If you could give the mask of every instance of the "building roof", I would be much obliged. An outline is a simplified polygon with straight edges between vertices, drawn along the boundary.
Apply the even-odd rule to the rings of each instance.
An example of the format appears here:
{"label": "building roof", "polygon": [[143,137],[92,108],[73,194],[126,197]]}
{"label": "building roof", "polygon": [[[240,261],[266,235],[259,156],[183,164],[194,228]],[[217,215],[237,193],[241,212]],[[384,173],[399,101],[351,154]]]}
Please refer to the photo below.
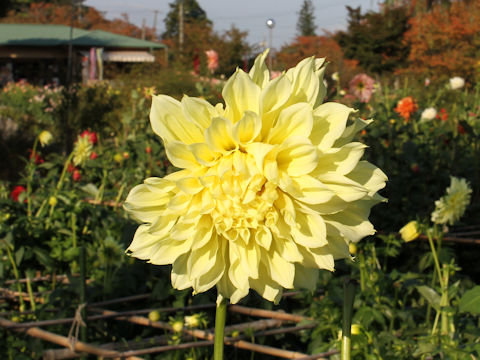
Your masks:
{"label": "building roof", "polygon": [[[71,27],[62,25],[28,24],[0,24],[0,46],[35,46],[39,47],[46,46],[60,46],[69,44]],[[90,31],[76,28],[73,28],[72,37],[72,44],[75,46],[128,48],[151,49],[166,48],[166,45],[159,43],[116,34],[100,30],[94,30]]]}

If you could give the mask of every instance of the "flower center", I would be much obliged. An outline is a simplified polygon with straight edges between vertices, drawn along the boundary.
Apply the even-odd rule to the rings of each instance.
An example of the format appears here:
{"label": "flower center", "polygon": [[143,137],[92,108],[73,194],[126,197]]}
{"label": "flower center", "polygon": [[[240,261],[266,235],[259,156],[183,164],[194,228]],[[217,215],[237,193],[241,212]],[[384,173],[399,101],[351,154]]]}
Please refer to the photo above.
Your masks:
{"label": "flower center", "polygon": [[255,229],[261,226],[271,226],[278,220],[278,215],[273,205],[274,201],[278,198],[277,186],[265,178],[263,174],[259,172],[251,155],[238,150],[227,156],[222,157],[215,166],[219,182],[210,190],[215,203],[215,207],[211,214],[216,230],[226,238],[232,241],[242,240],[245,244],[249,243],[251,235],[250,229]]}

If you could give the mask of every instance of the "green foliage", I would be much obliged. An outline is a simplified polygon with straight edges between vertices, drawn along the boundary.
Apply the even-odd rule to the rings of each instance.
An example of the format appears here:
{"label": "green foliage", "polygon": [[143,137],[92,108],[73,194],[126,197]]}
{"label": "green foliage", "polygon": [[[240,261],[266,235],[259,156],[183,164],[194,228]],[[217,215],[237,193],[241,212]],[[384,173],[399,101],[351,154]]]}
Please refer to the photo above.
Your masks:
{"label": "green foliage", "polygon": [[169,4],[170,10],[167,14],[164,20],[165,26],[165,31],[162,36],[164,38],[171,38],[178,37],[179,33],[179,15],[180,7],[183,6],[183,20],[185,23],[198,22],[204,22],[207,24],[211,24],[211,22],[207,17],[206,13],[200,6],[196,0],[176,0]]}
{"label": "green foliage", "polygon": [[304,0],[299,15],[297,23],[297,36],[315,36],[316,25],[315,24],[314,7],[311,0]]}
{"label": "green foliage", "polygon": [[337,33],[334,37],[341,46],[346,58],[358,60],[360,67],[370,72],[379,73],[390,73],[399,68],[405,66],[408,53],[408,48],[403,41],[403,36],[407,28],[408,17],[406,7],[387,8],[383,13],[379,13],[369,12],[365,14],[361,14],[361,7],[353,8],[347,5],[348,13],[348,30]]}
{"label": "green foliage", "polygon": [[[360,117],[375,119],[357,139],[369,145],[366,156],[388,174],[389,182],[381,193],[390,200],[373,211],[371,219],[380,234],[365,239],[350,249],[354,260],[337,261],[335,273],[321,272],[316,293],[297,292],[275,305],[252,293],[241,305],[290,312],[312,317],[316,324],[314,328],[296,333],[264,337],[247,330],[245,334],[254,343],[311,353],[338,350],[342,316],[343,282],[345,277],[356,279],[359,285],[355,300],[353,321],[356,330],[352,338],[354,359],[398,359],[427,358],[462,359],[480,355],[478,315],[480,297],[476,249],[443,243],[440,236],[441,229],[436,230],[436,253],[448,286],[440,286],[435,270],[435,260],[427,243],[420,241],[405,243],[395,234],[399,228],[413,218],[427,224],[435,201],[444,193],[450,174],[468,178],[474,190],[472,204],[459,225],[475,225],[478,218],[480,129],[478,112],[480,88],[453,91],[443,84],[432,83],[428,88],[413,82],[391,86],[385,81],[377,90],[368,104],[361,103],[349,97],[336,97],[335,89],[328,92],[332,98],[356,106]],[[161,177],[173,171],[160,141],[150,128],[148,117],[152,89],[181,98],[184,93],[203,96],[213,103],[219,102],[222,84],[209,79],[198,80],[186,72],[140,67],[133,67],[111,84],[98,84],[75,89],[76,100],[71,103],[75,139],[87,127],[97,132],[98,142],[92,146],[97,157],[88,158],[82,166],[72,169],[68,152],[63,152],[61,132],[50,124],[59,124],[54,116],[41,118],[27,143],[45,162],[36,163],[34,158],[23,158],[24,169],[18,182],[0,182],[0,287],[15,291],[28,292],[27,284],[11,281],[25,276],[67,274],[68,283],[48,281],[32,283],[33,291],[42,293],[46,303],[14,302],[0,303],[3,316],[18,321],[42,320],[72,317],[80,301],[80,248],[86,249],[87,300],[91,302],[149,292],[152,297],[133,306],[145,309],[215,303],[215,289],[192,297],[190,290],[177,291],[171,287],[168,267],[153,266],[124,255],[137,227],[118,205],[123,202],[129,189],[151,175]],[[89,322],[87,337],[89,343],[137,341],[159,335],[157,330],[115,321]],[[0,328],[0,358],[36,359],[52,345]],[[151,357],[157,359],[210,358],[210,349],[181,350]],[[10,114],[26,114],[28,98],[22,94],[1,94],[9,99]],[[395,111],[398,101],[410,95],[419,106],[407,121]],[[46,127],[54,133],[53,143],[43,148],[35,144],[35,134]],[[159,312],[159,319],[183,321],[188,312],[178,311],[170,314]],[[421,111],[428,107],[436,107],[439,117],[428,121],[421,121]],[[168,344],[179,344],[189,341],[180,334],[168,334]],[[213,311],[202,314],[201,328],[214,324]],[[11,190],[17,183],[26,186],[16,201],[11,198]],[[252,356],[247,351],[234,349],[231,356],[241,359]],[[229,314],[230,323],[246,322],[245,315]],[[48,330],[68,334],[69,326],[57,325]],[[21,124],[22,115],[13,115],[12,119]],[[41,89],[36,88],[29,95],[35,97]],[[438,313],[437,330],[432,331]],[[73,177],[76,169],[81,178]],[[259,360],[270,357],[255,355]]]}

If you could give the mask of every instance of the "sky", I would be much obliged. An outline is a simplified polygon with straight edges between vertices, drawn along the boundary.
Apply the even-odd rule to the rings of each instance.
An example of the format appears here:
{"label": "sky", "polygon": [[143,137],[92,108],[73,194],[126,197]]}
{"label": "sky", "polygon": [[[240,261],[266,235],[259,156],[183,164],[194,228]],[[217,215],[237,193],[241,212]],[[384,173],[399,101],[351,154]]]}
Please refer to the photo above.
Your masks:
{"label": "sky", "polygon": [[[215,32],[222,33],[230,28],[232,24],[243,31],[248,31],[247,41],[252,45],[267,46],[277,49],[293,40],[297,34],[296,25],[303,0],[197,0],[209,18],[213,23]],[[157,33],[164,32],[164,19],[169,10],[169,4],[174,0],[86,0],[83,4],[94,7],[103,12],[108,19],[119,18],[122,13],[127,13],[131,22],[140,27],[145,20],[146,26],[153,27],[155,18],[155,10],[158,11],[157,20]],[[361,6],[363,12],[369,10],[378,11],[378,0],[312,0],[314,7],[315,23],[317,27],[317,34],[321,35],[323,30],[332,31],[345,29],[347,25],[347,14],[346,5],[354,7]],[[275,27],[271,30],[272,42],[270,45],[270,30],[266,25],[267,19],[274,19]]]}

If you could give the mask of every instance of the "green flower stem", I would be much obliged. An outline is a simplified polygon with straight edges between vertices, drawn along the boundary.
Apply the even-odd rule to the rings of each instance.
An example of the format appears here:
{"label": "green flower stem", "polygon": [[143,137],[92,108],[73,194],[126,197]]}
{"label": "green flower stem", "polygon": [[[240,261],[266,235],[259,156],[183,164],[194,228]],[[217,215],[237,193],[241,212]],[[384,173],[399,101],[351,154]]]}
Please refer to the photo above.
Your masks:
{"label": "green flower stem", "polygon": [[227,299],[222,298],[221,302],[217,304],[216,310],[215,325],[214,350],[214,360],[223,360],[224,340],[224,332],[227,310]]}
{"label": "green flower stem", "polygon": [[443,270],[443,275],[444,288],[442,288],[441,301],[440,299],[441,313],[441,335],[449,335],[449,317],[448,313],[446,309],[449,305],[448,293],[449,273],[449,267],[444,265]]}
{"label": "green flower stem", "polygon": [[38,142],[38,135],[35,139],[30,159],[29,160],[29,171],[27,181],[27,214],[29,219],[31,218],[32,212],[31,196],[32,190],[32,185],[33,177],[35,170],[35,155]]}
{"label": "green flower stem", "polygon": [[[80,304],[86,304],[86,250],[83,241],[79,249],[79,254],[80,276]],[[80,337],[83,342],[86,342],[87,338],[86,327],[82,326],[80,330]],[[86,319],[85,307],[81,312],[82,319]]]}
{"label": "green flower stem", "polygon": [[32,311],[36,311],[36,304],[34,299],[33,292],[31,284],[31,280],[28,271],[26,271],[25,274],[26,278],[26,282],[27,288],[28,293],[31,306]]}
{"label": "green flower stem", "polygon": [[25,307],[24,300],[22,294],[22,289],[19,276],[18,269],[10,249],[10,245],[6,242],[4,240],[5,247],[7,251],[7,255],[11,263],[14,274],[16,280],[17,290],[19,292],[20,310],[21,312],[25,311]]}
{"label": "green flower stem", "polygon": [[347,277],[344,284],[344,294],[343,317],[342,339],[341,356],[341,360],[351,360],[351,326],[352,320],[353,306],[355,295],[356,283]]}
{"label": "green flower stem", "polygon": [[[58,194],[61,189],[64,180],[68,167],[71,162],[75,152],[71,152],[64,164],[59,180],[56,187],[54,191],[54,197],[57,197]],[[55,205],[50,205],[50,208],[48,217],[46,223],[46,229],[48,229],[50,224],[51,218],[52,215],[55,207]]]}
{"label": "green flower stem", "polygon": [[431,231],[427,231],[427,235],[428,239],[431,249],[433,258],[434,258],[434,262],[436,271],[439,278],[440,285],[443,290],[444,287],[444,283],[442,275],[442,273],[439,261],[433,240],[432,238]]}

